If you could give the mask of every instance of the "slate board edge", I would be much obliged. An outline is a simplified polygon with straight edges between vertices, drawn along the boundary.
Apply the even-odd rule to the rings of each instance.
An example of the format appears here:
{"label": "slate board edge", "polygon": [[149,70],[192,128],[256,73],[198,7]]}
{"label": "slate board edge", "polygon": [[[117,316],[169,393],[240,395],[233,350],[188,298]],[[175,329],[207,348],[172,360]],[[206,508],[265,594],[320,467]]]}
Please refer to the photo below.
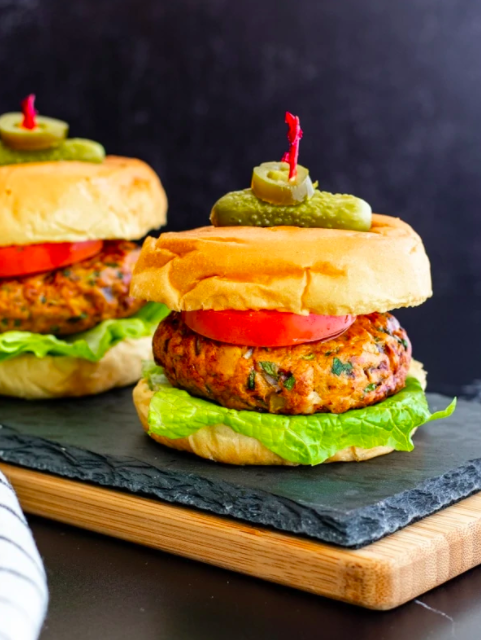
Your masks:
{"label": "slate board edge", "polygon": [[481,489],[481,459],[473,460],[438,477],[423,482],[413,489],[395,495],[376,504],[351,511],[347,516],[331,510],[315,510],[290,500],[259,490],[247,490],[223,481],[214,482],[193,474],[181,474],[167,470],[162,471],[142,461],[130,458],[97,454],[77,447],[67,446],[41,438],[21,434],[10,427],[3,426],[0,430],[0,460],[26,468],[131,493],[187,506],[252,523],[350,548],[360,548],[475,493]]}
{"label": "slate board edge", "polygon": [[183,474],[166,470],[162,471],[140,460],[117,456],[103,455],[79,448],[20,433],[5,425],[0,425],[0,460],[26,468],[92,484],[198,509],[291,533],[348,548],[360,548],[459,501],[481,490],[481,459],[475,459],[440,476],[422,482],[413,489],[394,495],[376,504],[354,510],[345,515],[332,510],[316,510],[288,499],[259,490],[248,490],[223,481],[214,482],[193,474]]}

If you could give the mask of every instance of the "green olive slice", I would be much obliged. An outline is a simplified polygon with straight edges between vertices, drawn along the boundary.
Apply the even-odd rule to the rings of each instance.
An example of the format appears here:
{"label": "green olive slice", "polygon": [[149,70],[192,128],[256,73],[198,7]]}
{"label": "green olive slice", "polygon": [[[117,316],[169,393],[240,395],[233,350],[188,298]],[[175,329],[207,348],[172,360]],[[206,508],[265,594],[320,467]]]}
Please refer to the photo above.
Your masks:
{"label": "green olive slice", "polygon": [[23,117],[23,113],[7,113],[0,116],[0,136],[3,143],[12,149],[30,151],[48,149],[57,146],[66,138],[68,131],[68,123],[48,117],[36,116],[36,125],[34,129],[27,129],[22,127]]}
{"label": "green olive slice", "polygon": [[297,166],[297,175],[293,178],[289,180],[289,164],[285,162],[266,162],[254,168],[251,187],[256,197],[271,204],[280,205],[295,205],[305,201],[312,197],[314,191],[314,187],[310,178],[308,169],[300,165]]}

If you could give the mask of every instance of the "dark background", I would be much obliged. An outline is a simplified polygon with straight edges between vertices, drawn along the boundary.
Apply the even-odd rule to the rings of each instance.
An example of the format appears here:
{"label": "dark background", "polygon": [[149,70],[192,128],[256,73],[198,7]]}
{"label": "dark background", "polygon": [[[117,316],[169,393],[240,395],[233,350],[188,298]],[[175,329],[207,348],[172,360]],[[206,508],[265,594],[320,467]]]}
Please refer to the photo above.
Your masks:
{"label": "dark background", "polygon": [[416,353],[430,368],[432,389],[446,390],[448,376],[465,385],[478,376],[477,355],[481,362],[481,341],[475,340],[481,312],[477,297],[481,292],[481,5],[473,0],[111,0],[0,0],[0,111],[17,109],[21,98],[35,91],[40,112],[70,121],[72,135],[96,138],[112,153],[138,156],[151,163],[161,176],[170,199],[169,229],[178,230],[207,223],[211,204],[226,191],[248,186],[253,165],[280,157],[286,148],[285,109],[299,114],[305,134],[301,146],[301,161],[324,190],[350,192],[366,199],[375,211],[398,216],[411,223],[423,238],[432,262],[436,300],[417,310],[400,313],[412,337]]}

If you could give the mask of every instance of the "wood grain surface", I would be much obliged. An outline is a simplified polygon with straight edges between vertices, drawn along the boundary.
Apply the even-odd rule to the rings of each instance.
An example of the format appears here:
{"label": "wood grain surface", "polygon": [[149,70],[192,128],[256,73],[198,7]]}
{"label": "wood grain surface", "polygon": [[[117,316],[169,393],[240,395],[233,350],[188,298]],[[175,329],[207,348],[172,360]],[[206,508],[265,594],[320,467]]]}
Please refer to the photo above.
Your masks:
{"label": "wood grain surface", "polygon": [[42,516],[119,538],[332,598],[374,609],[391,609],[431,589],[481,563],[481,493],[469,498],[360,550],[349,550],[249,525],[190,509],[57,477],[1,463],[0,468],[11,481],[26,512]]}

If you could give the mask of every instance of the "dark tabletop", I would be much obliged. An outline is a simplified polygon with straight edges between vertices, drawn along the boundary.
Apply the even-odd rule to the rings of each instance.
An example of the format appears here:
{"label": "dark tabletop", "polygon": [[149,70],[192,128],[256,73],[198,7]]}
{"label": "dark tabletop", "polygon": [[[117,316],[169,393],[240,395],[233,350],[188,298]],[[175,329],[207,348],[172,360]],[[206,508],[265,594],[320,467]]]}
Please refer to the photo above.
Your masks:
{"label": "dark tabletop", "polygon": [[370,611],[262,581],[63,525],[32,517],[30,523],[48,571],[51,601],[49,613],[41,640],[131,640],[135,638],[147,640],[315,640],[319,638],[333,640],[349,638],[357,640],[442,640],[446,639],[474,640],[480,637],[481,619],[481,566],[397,609],[389,612]]}

